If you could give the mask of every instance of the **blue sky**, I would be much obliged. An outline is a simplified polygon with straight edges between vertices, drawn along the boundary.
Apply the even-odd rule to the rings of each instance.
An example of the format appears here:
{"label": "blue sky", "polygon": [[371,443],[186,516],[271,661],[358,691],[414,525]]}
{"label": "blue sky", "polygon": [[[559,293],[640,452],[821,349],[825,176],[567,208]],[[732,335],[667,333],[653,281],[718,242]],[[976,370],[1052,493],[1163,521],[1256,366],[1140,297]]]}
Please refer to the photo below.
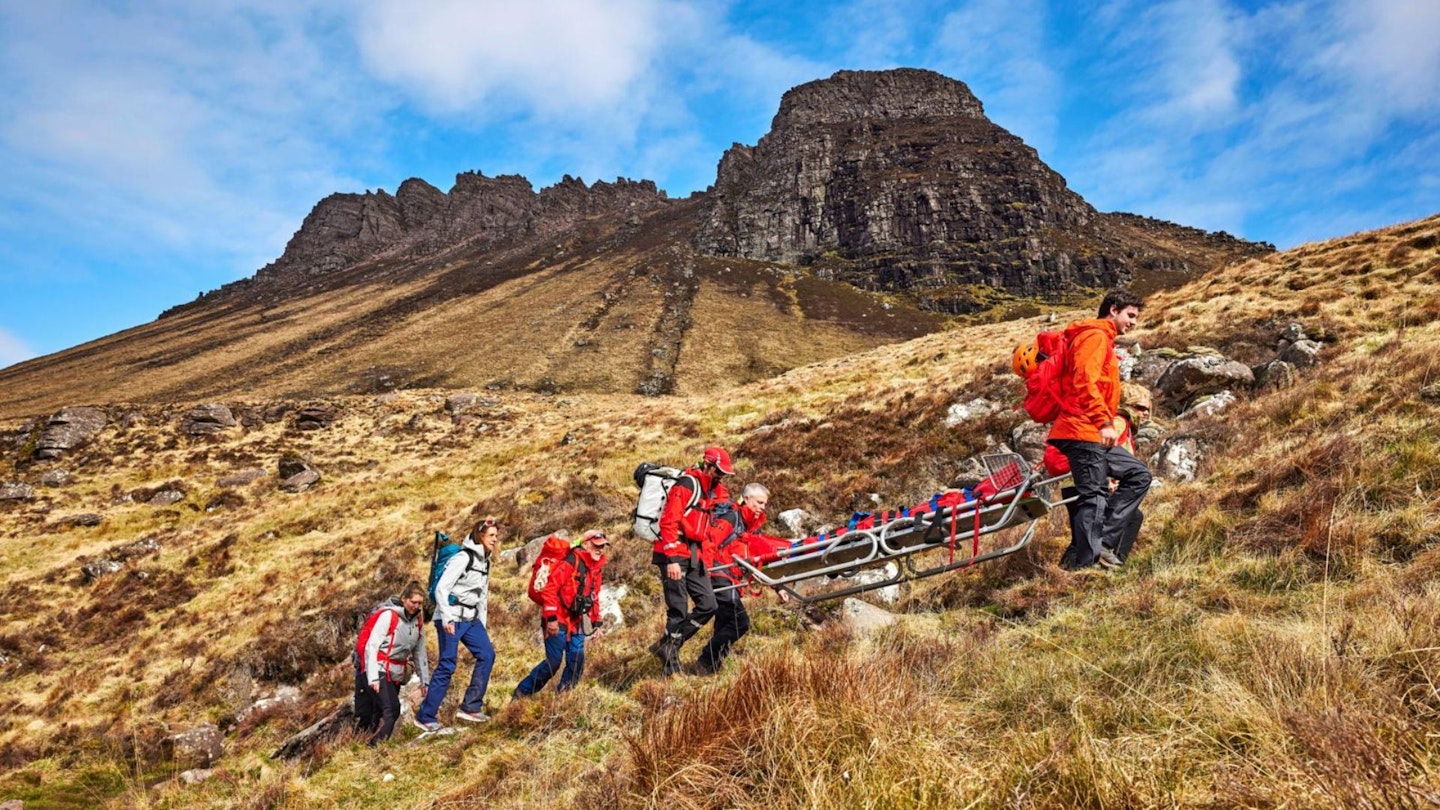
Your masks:
{"label": "blue sky", "polygon": [[785,89],[845,69],[930,68],[968,83],[996,122],[1020,136],[1097,209],[1136,212],[1287,247],[1440,213],[1440,0],[1300,0],[1256,4],[1215,0],[1035,0],[780,2],[663,0],[0,0],[0,367],[150,321],[163,309],[253,272],[277,256],[315,202],[334,191],[395,190],[403,179],[418,176],[447,191],[458,172],[520,173],[541,189],[568,173],[587,180],[648,177],[675,197],[709,186],[724,148],[763,136]]}

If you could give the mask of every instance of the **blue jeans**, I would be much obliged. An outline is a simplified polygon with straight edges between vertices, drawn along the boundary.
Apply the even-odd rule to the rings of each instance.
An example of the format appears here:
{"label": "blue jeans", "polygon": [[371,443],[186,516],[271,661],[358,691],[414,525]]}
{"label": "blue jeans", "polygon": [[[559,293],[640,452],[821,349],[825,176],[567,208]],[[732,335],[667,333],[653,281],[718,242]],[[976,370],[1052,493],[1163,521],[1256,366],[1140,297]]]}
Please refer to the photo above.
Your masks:
{"label": "blue jeans", "polygon": [[[1144,464],[1123,448],[1106,448],[1099,443],[1074,440],[1054,439],[1049,441],[1066,456],[1071,466],[1071,476],[1078,494],[1072,513],[1072,541],[1062,558],[1068,567],[1083,568],[1095,564],[1102,549],[1115,550],[1120,548],[1125,534],[1152,482],[1152,475]],[[1111,494],[1108,483],[1112,477],[1118,481],[1117,489]]]}
{"label": "blue jeans", "polygon": [[437,620],[439,660],[430,678],[427,695],[416,715],[418,721],[424,723],[436,722],[438,710],[445,697],[458,660],[458,648],[462,643],[476,660],[469,685],[459,706],[460,710],[471,713],[483,712],[483,703],[495,657],[494,649],[484,625],[479,621],[455,623],[455,635],[446,634],[443,624]]}
{"label": "blue jeans", "polygon": [[564,661],[564,668],[556,691],[565,691],[577,685],[583,673],[586,637],[583,633],[572,632],[561,626],[556,634],[544,640],[545,657],[514,690],[517,696],[530,696],[541,690],[561,667],[562,657]]}

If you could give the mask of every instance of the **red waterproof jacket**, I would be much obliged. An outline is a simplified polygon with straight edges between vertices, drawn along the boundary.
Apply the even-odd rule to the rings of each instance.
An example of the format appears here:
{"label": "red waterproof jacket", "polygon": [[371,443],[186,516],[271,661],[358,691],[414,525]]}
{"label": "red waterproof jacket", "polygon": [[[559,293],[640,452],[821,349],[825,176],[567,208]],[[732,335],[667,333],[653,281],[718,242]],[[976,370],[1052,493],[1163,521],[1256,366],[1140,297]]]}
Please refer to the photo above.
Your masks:
{"label": "red waterproof jacket", "polygon": [[[580,630],[580,615],[572,612],[578,595],[588,595],[593,603],[588,611],[592,624],[600,623],[599,594],[602,583],[603,568],[608,561],[608,556],[604,555],[597,561],[592,559],[589,553],[581,549],[576,549],[553,563],[545,586],[542,591],[541,613],[543,620],[557,619],[561,625],[573,633]],[[583,578],[577,569],[583,570]]]}
{"label": "red waterproof jacket", "polygon": [[[756,513],[743,503],[738,509],[714,521],[711,535],[703,550],[704,557],[707,568],[718,566],[730,566],[736,558],[753,560],[750,545],[764,536],[758,533],[768,517],[763,513]],[[711,575],[738,582],[744,577],[738,567],[730,567]]]}
{"label": "red waterproof jacket", "polygon": [[731,499],[722,482],[713,481],[711,476],[698,468],[686,469],[670,489],[659,520],[659,537],[652,546],[656,563],[683,562],[690,558],[692,545],[700,547],[708,541],[713,528],[712,512],[714,504]]}
{"label": "red waterproof jacket", "polygon": [[1065,331],[1069,351],[1058,381],[1061,414],[1052,427],[1048,438],[1100,442],[1100,430],[1111,423],[1118,411],[1120,396],[1120,380],[1119,365],[1114,351],[1116,334],[1115,324],[1110,319],[1093,319],[1071,323]]}

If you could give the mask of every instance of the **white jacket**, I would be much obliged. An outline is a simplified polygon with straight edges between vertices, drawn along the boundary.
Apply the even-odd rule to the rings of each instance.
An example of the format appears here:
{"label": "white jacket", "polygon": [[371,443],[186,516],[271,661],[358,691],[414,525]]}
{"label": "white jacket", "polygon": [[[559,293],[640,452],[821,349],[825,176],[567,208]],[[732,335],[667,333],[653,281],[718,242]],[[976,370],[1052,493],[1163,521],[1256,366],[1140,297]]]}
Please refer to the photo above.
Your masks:
{"label": "white jacket", "polygon": [[436,585],[436,609],[434,620],[442,624],[454,622],[473,622],[488,623],[488,587],[491,559],[484,547],[474,542],[468,535],[461,544],[461,550],[449,559]]}

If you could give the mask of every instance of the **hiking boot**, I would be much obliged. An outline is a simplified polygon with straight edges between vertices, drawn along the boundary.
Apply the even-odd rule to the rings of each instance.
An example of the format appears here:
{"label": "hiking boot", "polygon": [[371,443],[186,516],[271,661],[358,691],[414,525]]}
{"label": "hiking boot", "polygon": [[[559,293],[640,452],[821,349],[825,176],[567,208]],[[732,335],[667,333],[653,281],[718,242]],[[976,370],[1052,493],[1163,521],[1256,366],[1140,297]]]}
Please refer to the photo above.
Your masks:
{"label": "hiking boot", "polygon": [[442,724],[437,721],[425,722],[419,720],[418,717],[412,716],[411,721],[413,725],[425,732],[436,732],[443,728]]}
{"label": "hiking boot", "polygon": [[481,712],[472,713],[461,710],[457,710],[455,714],[455,719],[471,723],[484,723],[490,721],[491,717]]}
{"label": "hiking boot", "polygon": [[1124,565],[1123,561],[1118,558],[1111,550],[1102,548],[1098,557],[1098,563],[1102,566],[1108,568],[1118,568]]}

